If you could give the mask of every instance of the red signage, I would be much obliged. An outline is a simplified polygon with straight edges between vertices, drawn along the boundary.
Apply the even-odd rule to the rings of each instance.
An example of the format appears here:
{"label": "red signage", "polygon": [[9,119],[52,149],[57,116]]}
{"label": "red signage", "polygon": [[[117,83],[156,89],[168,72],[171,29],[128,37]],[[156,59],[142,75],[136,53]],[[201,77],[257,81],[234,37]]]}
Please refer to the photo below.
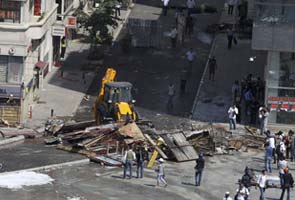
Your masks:
{"label": "red signage", "polygon": [[269,96],[268,98],[268,102],[276,102],[289,103],[294,102],[295,104],[295,97],[279,97]]}
{"label": "red signage", "polygon": [[66,27],[71,28],[76,28],[77,26],[77,21],[76,17],[69,16],[68,18],[67,16],[66,23]]}
{"label": "red signage", "polygon": [[282,111],[291,112],[295,112],[295,97],[279,97],[272,96],[268,97],[268,104],[270,108],[271,111]]}

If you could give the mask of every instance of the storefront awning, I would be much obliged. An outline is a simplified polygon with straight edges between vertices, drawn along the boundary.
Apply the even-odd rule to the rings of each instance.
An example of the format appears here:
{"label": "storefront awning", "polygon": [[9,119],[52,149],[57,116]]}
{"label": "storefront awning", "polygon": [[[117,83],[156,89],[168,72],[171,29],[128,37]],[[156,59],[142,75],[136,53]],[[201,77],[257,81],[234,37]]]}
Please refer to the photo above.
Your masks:
{"label": "storefront awning", "polygon": [[41,70],[42,70],[47,67],[48,63],[47,62],[39,61],[35,64],[35,67],[40,69]]}

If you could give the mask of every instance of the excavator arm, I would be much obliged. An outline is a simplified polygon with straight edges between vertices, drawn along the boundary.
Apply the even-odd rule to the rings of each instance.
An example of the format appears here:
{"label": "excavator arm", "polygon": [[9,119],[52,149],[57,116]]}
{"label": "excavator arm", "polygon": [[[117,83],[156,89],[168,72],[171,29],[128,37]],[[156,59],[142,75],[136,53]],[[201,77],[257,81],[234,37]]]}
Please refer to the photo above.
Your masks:
{"label": "excavator arm", "polygon": [[102,103],[103,99],[105,84],[105,83],[112,82],[114,81],[116,74],[116,70],[115,70],[112,68],[108,68],[106,72],[104,77],[103,77],[100,91],[98,97],[98,104],[100,105]]}
{"label": "excavator arm", "polygon": [[108,68],[106,71],[105,75],[102,79],[101,88],[97,98],[96,104],[95,102],[94,107],[94,115],[96,120],[98,115],[99,115],[98,110],[99,105],[101,105],[103,101],[104,94],[105,84],[109,82],[113,82],[115,78],[116,74],[116,70],[112,68]]}

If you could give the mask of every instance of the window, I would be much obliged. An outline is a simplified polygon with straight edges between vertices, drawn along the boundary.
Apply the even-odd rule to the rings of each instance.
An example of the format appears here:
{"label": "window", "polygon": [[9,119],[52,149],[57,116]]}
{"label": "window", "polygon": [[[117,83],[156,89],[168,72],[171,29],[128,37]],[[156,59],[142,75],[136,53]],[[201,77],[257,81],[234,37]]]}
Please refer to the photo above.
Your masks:
{"label": "window", "polygon": [[34,15],[37,16],[41,16],[41,0],[34,0]]}
{"label": "window", "polygon": [[13,23],[20,23],[20,12],[21,2],[16,1],[0,0],[0,22]]}

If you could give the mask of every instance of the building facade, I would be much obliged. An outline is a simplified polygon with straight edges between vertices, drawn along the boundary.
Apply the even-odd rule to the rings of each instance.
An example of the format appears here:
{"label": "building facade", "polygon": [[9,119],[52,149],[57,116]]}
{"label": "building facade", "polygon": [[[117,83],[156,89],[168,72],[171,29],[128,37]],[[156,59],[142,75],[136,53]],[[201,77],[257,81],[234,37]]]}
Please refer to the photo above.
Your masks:
{"label": "building facade", "polygon": [[[24,123],[30,116],[30,109],[34,102],[38,101],[38,93],[43,87],[43,81],[46,76],[52,69],[55,60],[54,56],[60,52],[60,38],[68,35],[66,21],[70,15],[73,7],[79,5],[79,0],[0,0],[0,114],[1,120],[5,120],[14,123]],[[59,29],[54,29],[58,26]]]}
{"label": "building facade", "polygon": [[256,17],[254,21],[253,28],[252,48],[256,50],[263,50],[268,52],[267,61],[264,75],[266,84],[265,97],[265,103],[271,110],[269,120],[271,123],[294,124],[295,120],[295,42],[295,0],[256,0],[255,3]]}

